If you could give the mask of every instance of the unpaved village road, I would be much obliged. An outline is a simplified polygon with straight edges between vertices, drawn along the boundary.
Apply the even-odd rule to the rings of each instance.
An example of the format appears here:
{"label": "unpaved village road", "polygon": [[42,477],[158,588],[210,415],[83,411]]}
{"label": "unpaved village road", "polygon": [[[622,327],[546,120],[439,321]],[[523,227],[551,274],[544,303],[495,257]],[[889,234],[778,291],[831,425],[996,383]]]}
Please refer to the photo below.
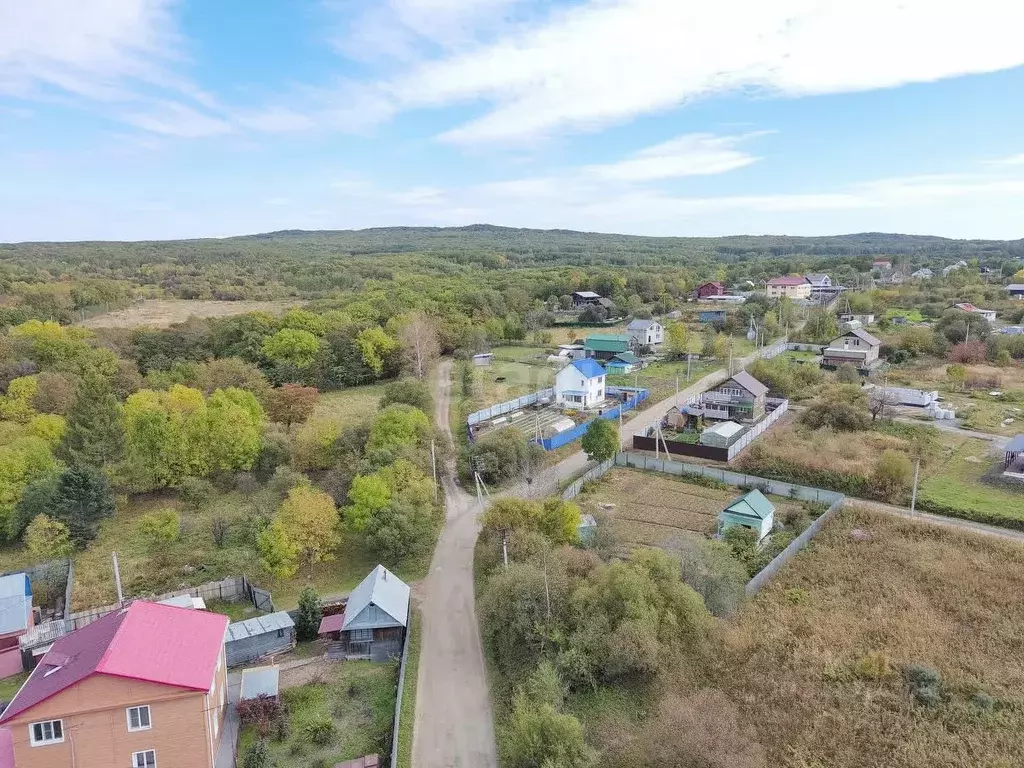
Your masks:
{"label": "unpaved village road", "polygon": [[[446,496],[446,523],[438,542],[424,586],[422,609],[423,633],[419,668],[412,757],[413,768],[498,768],[497,755],[484,660],[474,605],[473,565],[474,549],[478,531],[476,500],[454,483],[454,466],[451,462],[445,469],[442,480]],[[449,417],[452,361],[444,359],[439,366],[436,391],[436,421],[441,430],[450,437]]]}

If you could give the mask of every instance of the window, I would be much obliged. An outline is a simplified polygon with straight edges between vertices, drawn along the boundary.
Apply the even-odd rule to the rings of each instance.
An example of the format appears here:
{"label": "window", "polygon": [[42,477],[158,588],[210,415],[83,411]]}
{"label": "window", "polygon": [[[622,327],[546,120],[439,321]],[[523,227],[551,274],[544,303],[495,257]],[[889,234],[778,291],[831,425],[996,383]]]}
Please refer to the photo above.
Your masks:
{"label": "window", "polygon": [[284,638],[284,630],[283,628],[277,630],[277,637],[280,638]]}
{"label": "window", "polygon": [[350,642],[372,641],[373,637],[373,629],[360,629],[350,631]]}
{"label": "window", "polygon": [[132,756],[132,768],[156,768],[155,750],[145,750],[147,751],[135,752]]}
{"label": "window", "polygon": [[132,707],[126,709],[127,717],[128,730],[132,731],[147,730],[151,728],[151,718],[150,707],[147,705]]}
{"label": "window", "polygon": [[60,743],[64,740],[62,720],[53,720],[34,723],[30,724],[30,741],[32,746],[37,746]]}

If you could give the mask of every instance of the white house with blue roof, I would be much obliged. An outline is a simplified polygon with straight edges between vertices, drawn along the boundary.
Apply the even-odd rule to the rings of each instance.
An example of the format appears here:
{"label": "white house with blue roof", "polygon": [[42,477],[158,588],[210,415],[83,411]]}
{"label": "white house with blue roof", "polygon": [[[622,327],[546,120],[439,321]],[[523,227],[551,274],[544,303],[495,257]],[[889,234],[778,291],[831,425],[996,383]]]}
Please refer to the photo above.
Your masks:
{"label": "white house with blue roof", "polygon": [[568,408],[577,409],[585,409],[599,406],[605,399],[606,370],[591,357],[575,361],[561,369],[556,376],[554,386],[555,403]]}

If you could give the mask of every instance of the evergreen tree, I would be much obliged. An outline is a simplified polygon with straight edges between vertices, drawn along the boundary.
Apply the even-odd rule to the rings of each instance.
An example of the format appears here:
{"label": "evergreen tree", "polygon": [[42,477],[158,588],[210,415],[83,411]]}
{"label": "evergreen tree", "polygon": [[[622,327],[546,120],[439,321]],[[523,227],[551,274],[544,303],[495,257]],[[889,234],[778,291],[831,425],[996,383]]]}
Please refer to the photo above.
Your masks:
{"label": "evergreen tree", "polygon": [[101,520],[114,514],[115,506],[113,495],[106,477],[93,469],[85,468],[73,468],[65,471],[60,477],[50,503],[50,517],[65,523],[76,546],[83,546],[96,537]]}
{"label": "evergreen tree", "polygon": [[298,612],[295,623],[297,640],[307,641],[316,639],[320,623],[322,619],[322,608],[316,591],[312,587],[307,587],[301,592],[298,603]]}
{"label": "evergreen tree", "polygon": [[66,430],[58,449],[58,456],[71,466],[99,469],[105,464],[118,462],[124,457],[125,433],[120,404],[105,378],[96,372],[86,372],[78,389],[76,400],[68,414]]}

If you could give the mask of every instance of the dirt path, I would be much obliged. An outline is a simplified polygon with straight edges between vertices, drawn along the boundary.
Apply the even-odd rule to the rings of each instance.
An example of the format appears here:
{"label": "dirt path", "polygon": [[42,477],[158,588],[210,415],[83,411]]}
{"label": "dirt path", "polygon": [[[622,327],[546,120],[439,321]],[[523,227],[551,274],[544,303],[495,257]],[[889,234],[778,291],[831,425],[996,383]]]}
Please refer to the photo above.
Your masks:
{"label": "dirt path", "polygon": [[1008,539],[1024,543],[1024,531],[1020,531],[967,520],[914,511],[907,508],[866,500],[851,497],[847,499],[847,505],[859,507],[895,516],[968,532]]}
{"label": "dirt path", "polygon": [[[478,529],[475,500],[454,483],[454,464],[452,460],[442,474],[447,503],[447,517],[445,527],[439,539],[423,589],[422,615],[423,632],[418,680],[412,763],[413,768],[497,768],[497,755],[484,660],[474,606],[473,559]],[[436,423],[451,440],[449,421],[452,361],[442,361],[439,367],[436,390]]]}

